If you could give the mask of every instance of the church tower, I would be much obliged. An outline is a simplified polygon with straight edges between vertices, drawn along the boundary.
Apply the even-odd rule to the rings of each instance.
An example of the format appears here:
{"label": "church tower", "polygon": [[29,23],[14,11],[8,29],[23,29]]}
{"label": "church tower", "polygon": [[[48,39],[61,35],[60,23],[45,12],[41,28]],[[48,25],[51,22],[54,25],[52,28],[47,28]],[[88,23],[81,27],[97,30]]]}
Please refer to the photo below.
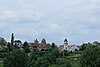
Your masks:
{"label": "church tower", "polygon": [[65,37],[64,44],[64,50],[68,50],[68,41]]}

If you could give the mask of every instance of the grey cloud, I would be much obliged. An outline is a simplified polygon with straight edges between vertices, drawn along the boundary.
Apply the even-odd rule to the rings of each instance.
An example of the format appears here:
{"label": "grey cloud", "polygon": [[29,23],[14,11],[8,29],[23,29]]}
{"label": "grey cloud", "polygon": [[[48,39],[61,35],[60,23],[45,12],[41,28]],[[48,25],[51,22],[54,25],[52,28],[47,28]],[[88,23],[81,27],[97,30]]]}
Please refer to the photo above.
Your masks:
{"label": "grey cloud", "polygon": [[[99,17],[100,9],[100,1],[98,0],[85,0],[87,1],[81,0],[8,0],[4,0],[0,1],[0,31],[2,32],[0,35],[4,36],[8,41],[9,39],[9,34],[13,32],[21,39],[24,40],[25,39],[32,41],[34,41],[31,39],[39,38],[37,39],[45,38],[49,41],[51,42],[54,41],[58,44],[61,44],[64,38],[67,37],[70,41],[71,44],[76,43],[76,44],[88,41],[96,40],[100,40],[98,37],[99,37],[100,31],[99,33],[100,27],[99,28],[100,22]],[[32,37],[34,38],[31,38]]]}

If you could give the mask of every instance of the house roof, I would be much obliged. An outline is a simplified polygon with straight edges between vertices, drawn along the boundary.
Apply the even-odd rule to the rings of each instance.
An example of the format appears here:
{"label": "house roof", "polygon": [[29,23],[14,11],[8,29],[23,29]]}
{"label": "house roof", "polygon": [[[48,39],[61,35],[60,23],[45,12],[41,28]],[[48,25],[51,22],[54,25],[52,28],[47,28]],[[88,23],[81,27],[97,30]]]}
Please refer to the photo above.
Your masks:
{"label": "house roof", "polygon": [[51,48],[51,45],[50,44],[46,44],[46,45],[40,43],[38,44],[32,43],[28,43],[29,48],[30,47],[34,47],[33,48],[35,47],[43,49],[44,48],[48,48],[46,49]]}
{"label": "house roof", "polygon": [[30,47],[33,47],[34,45],[34,43],[28,43],[29,48]]}
{"label": "house roof", "polygon": [[59,49],[63,49],[64,47],[64,45],[60,45],[59,48]]}

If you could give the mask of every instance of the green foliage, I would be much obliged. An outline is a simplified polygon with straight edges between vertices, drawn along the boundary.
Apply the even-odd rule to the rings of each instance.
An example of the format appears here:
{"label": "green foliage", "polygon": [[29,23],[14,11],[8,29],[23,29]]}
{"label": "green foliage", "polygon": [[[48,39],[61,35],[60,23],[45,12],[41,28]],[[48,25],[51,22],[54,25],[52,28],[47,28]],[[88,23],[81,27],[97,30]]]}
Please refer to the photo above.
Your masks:
{"label": "green foliage", "polygon": [[3,67],[3,65],[4,64],[0,63],[0,67]]}
{"label": "green foliage", "polygon": [[0,38],[0,43],[1,47],[3,47],[7,45],[7,43],[5,39],[1,37]]}
{"label": "green foliage", "polygon": [[80,56],[67,56],[64,58],[68,59],[72,58],[70,59],[76,58],[80,58]]}
{"label": "green foliage", "polygon": [[0,57],[1,59],[5,58],[6,52],[7,54],[7,49],[5,48],[1,49],[0,50]]}
{"label": "green foliage", "polygon": [[19,49],[15,49],[17,50],[14,50],[6,55],[6,58],[4,60],[4,67],[27,67],[28,63],[28,56],[25,52],[25,51]]}
{"label": "green foliage", "polygon": [[52,43],[51,47],[54,48],[56,47],[55,43]]}
{"label": "green foliage", "polygon": [[41,42],[41,44],[46,45],[46,40],[43,38]]}
{"label": "green foliage", "polygon": [[29,58],[29,62],[28,67],[34,67],[35,66],[35,62],[36,62],[39,56],[39,54],[37,50],[38,49],[34,49],[31,53]]}
{"label": "green foliage", "polygon": [[57,67],[57,65],[56,64],[52,64],[47,67]]}
{"label": "green foliage", "polygon": [[12,32],[11,39],[11,44],[13,47],[14,43],[14,34]]}
{"label": "green foliage", "polygon": [[27,51],[27,53],[30,52],[30,50],[27,42],[24,42],[23,47],[26,53]]}
{"label": "green foliage", "polygon": [[66,50],[60,52],[60,57],[65,56],[69,56],[70,54],[71,53]]}
{"label": "green foliage", "polygon": [[16,40],[14,41],[15,45],[14,43],[14,48],[18,48],[22,47],[22,43],[21,40]]}
{"label": "green foliage", "polygon": [[72,61],[71,64],[72,62],[72,67],[80,67],[80,61]]}
{"label": "green foliage", "polygon": [[76,52],[71,52],[71,54],[82,54],[82,51],[74,51]]}
{"label": "green foliage", "polygon": [[68,56],[70,53],[66,50],[64,50],[64,56]]}
{"label": "green foliage", "polygon": [[59,56],[59,52],[57,48],[52,48],[48,51],[40,51],[38,52],[33,50],[33,51],[30,56],[29,67],[33,67],[31,66],[38,67],[47,67],[51,64],[55,64],[57,59]]}
{"label": "green foliage", "polygon": [[9,43],[8,41],[7,46],[8,51],[12,51],[12,46],[10,42]]}
{"label": "green foliage", "polygon": [[66,59],[64,58],[61,58],[57,59],[56,65],[59,67],[71,67],[71,63]]}
{"label": "green foliage", "polygon": [[36,39],[34,42],[34,44],[38,45],[39,43],[40,42]]}
{"label": "green foliage", "polygon": [[79,50],[83,51],[84,50],[86,49],[87,45],[90,45],[90,43],[88,44],[83,44]]}
{"label": "green foliage", "polygon": [[49,62],[46,57],[38,57],[37,61],[35,63],[35,67],[48,67],[49,66]]}
{"label": "green foliage", "polygon": [[100,48],[99,47],[95,47],[91,45],[88,45],[87,47],[83,52],[81,56],[81,61],[80,59],[81,63],[81,67],[100,67]]}

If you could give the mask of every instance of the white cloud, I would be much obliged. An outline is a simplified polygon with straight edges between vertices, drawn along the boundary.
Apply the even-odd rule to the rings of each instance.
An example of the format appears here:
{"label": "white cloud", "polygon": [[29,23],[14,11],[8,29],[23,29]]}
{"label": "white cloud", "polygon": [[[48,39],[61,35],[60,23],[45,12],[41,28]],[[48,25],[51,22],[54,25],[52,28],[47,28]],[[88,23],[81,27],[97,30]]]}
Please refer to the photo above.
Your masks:
{"label": "white cloud", "polygon": [[[100,31],[99,33],[100,27],[99,28],[100,22],[99,16],[100,12],[100,1],[98,0],[62,0],[8,0],[4,0],[0,1],[0,6],[3,6],[1,7],[0,8],[0,31],[3,33],[0,33],[1,36],[3,36],[9,40],[9,36],[13,31],[17,36],[15,37],[22,39],[22,40],[26,39],[30,41],[33,41],[33,39],[38,38],[38,39],[45,38],[50,42],[56,42],[57,44],[61,44],[64,38],[67,37],[70,41],[70,43],[80,43],[88,41],[99,40],[100,40],[98,37],[99,37]],[[34,38],[31,38],[32,37]]]}

